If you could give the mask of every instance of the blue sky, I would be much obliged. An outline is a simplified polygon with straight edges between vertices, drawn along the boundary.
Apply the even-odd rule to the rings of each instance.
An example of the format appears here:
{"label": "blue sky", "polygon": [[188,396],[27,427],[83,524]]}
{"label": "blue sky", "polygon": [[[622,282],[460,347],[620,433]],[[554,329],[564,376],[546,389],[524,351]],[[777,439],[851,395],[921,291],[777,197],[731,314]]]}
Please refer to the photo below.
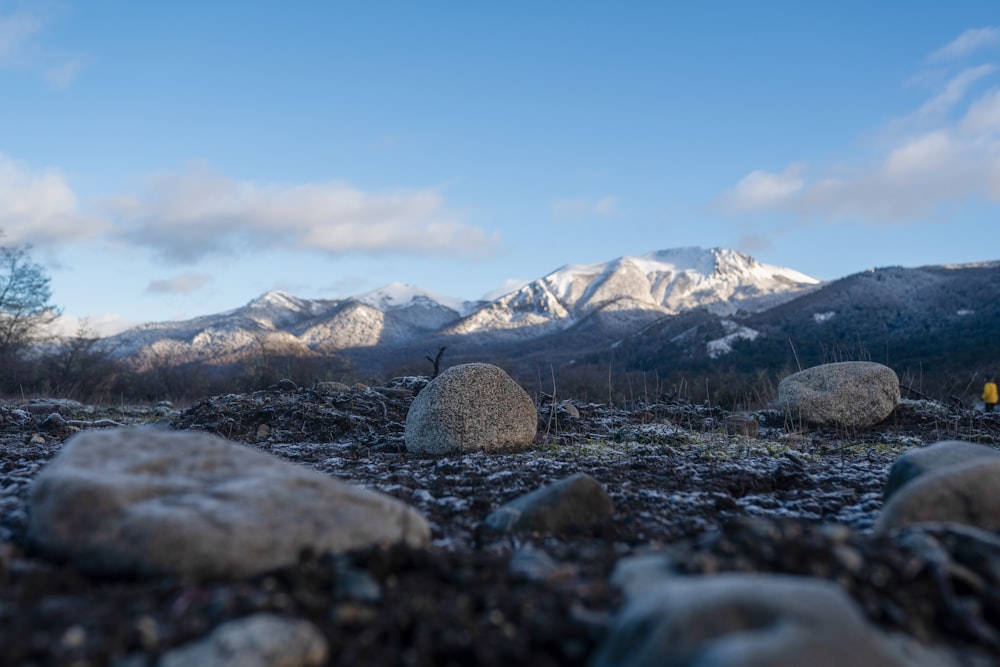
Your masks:
{"label": "blue sky", "polygon": [[0,0],[0,225],[7,243],[29,243],[52,279],[53,302],[63,308],[69,328],[83,317],[92,329],[106,333],[137,322],[183,318],[234,308],[273,288],[309,298],[346,297],[398,280],[457,297],[475,299],[509,281],[538,278],[566,263],[593,262],[680,246],[728,247],[826,280],[873,267],[1000,260],[1000,17],[995,0],[809,3],[775,2],[341,2]]}

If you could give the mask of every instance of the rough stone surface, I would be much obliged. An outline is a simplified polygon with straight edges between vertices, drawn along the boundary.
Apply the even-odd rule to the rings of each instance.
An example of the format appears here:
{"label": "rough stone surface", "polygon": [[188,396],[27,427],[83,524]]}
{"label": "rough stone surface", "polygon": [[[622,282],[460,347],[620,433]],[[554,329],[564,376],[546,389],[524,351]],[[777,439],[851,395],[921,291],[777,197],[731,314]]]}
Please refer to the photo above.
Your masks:
{"label": "rough stone surface", "polygon": [[412,452],[438,455],[468,451],[489,451],[525,449],[531,446],[536,433],[538,418],[534,405],[527,393],[500,368],[489,364],[475,363],[451,367],[435,379],[416,396],[407,414],[405,430],[406,449]]}
{"label": "rough stone surface", "polygon": [[885,487],[883,500],[887,500],[903,485],[925,474],[933,473],[947,467],[991,459],[1000,458],[1000,450],[990,446],[960,441],[941,441],[926,447],[916,448],[901,455],[892,465]]}
{"label": "rough stone surface", "polygon": [[412,508],[383,494],[362,489],[275,457],[207,434],[137,428],[87,432],[74,436],[38,476],[30,492],[30,536],[37,546],[53,556],[67,558],[86,570],[116,573],[175,573],[196,576],[246,576],[295,563],[304,549],[337,552],[400,540],[418,546],[428,542],[430,533],[426,520]]}
{"label": "rough stone surface", "polygon": [[900,401],[899,379],[893,370],[883,365],[871,362],[839,362],[812,367],[784,378],[778,385],[778,397],[781,407],[794,422],[852,428],[871,426],[880,422],[890,415]]}
{"label": "rough stone surface", "polygon": [[924,474],[900,487],[885,504],[873,527],[875,534],[883,534],[908,525],[927,522],[951,522],[973,526],[988,530],[1000,530],[1000,458],[988,457],[958,465],[952,465]]}
{"label": "rough stone surface", "polygon": [[614,503],[604,488],[596,479],[586,474],[580,473],[545,486],[515,499],[489,515],[485,520],[486,525],[495,530],[503,532],[537,531],[564,534],[588,529],[608,521],[614,513]]}
{"label": "rough stone surface", "polygon": [[206,638],[168,652],[157,662],[157,667],[313,667],[326,663],[329,646],[321,633],[308,621],[283,617],[273,614],[261,613],[222,624]]}
{"label": "rough stone surface", "polygon": [[778,575],[723,574],[705,577],[673,577],[649,588],[628,603],[618,617],[611,632],[591,663],[593,667],[834,667],[904,667],[882,645],[854,602],[834,583],[807,578]]}

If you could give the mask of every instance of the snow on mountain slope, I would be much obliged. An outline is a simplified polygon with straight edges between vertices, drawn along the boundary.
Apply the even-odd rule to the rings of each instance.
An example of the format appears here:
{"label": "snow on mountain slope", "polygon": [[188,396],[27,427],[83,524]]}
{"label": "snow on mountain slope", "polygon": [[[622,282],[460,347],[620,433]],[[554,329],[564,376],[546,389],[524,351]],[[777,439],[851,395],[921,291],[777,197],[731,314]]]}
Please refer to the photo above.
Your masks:
{"label": "snow on mountain slope", "polygon": [[437,330],[473,312],[482,302],[465,301],[457,298],[445,296],[413,285],[394,282],[381,288],[352,298],[357,301],[377,309],[385,313],[392,313],[397,320],[417,330]]}
{"label": "snow on mountain slope", "polygon": [[639,257],[623,257],[604,263],[567,265],[483,307],[447,329],[451,333],[530,330],[532,334],[570,326],[580,318],[599,310],[611,310],[616,303],[628,304],[628,308],[655,309],[668,316],[684,310],[704,306],[720,314],[731,314],[740,309],[751,312],[775,305],[819,284],[817,280],[793,270],[760,263],[743,253],[717,248],[707,249],[692,247],[653,252]]}
{"label": "snow on mountain slope", "polygon": [[467,315],[478,306],[478,302],[472,302],[439,294],[423,288],[403,283],[394,282],[367,293],[352,298],[353,299],[384,311],[411,307],[415,305],[425,305],[449,309],[461,316]]}
{"label": "snow on mountain slope", "polygon": [[349,348],[375,346],[382,340],[385,328],[386,313],[373,306],[355,301],[349,301],[333,313],[316,321],[310,322],[305,328],[296,332],[300,341],[311,349],[330,351]]}
{"label": "snow on mountain slope", "polygon": [[477,304],[439,295],[424,289],[393,282],[383,288],[356,297],[328,300],[302,299],[280,291],[268,292],[233,310],[189,320],[144,324],[111,337],[106,342],[117,356],[134,358],[146,364],[165,357],[181,362],[201,361],[216,358],[230,358],[241,353],[264,349],[332,351],[350,348],[368,348],[383,344],[398,344],[457,321]]}
{"label": "snow on mountain slope", "polygon": [[268,292],[237,309],[190,320],[141,325],[106,340],[117,356],[144,359],[151,363],[164,358],[185,362],[235,358],[268,350],[307,353],[403,345],[428,335],[494,334],[521,339],[572,329],[575,334],[606,338],[628,334],[662,317],[700,306],[726,316],[740,310],[754,312],[786,301],[817,285],[817,281],[793,270],[762,264],[742,253],[721,249],[682,248],[655,252],[638,257],[622,257],[603,263],[567,265],[491,302],[471,302],[444,296],[412,285],[392,283],[371,292],[343,299],[309,300],[278,291]]}

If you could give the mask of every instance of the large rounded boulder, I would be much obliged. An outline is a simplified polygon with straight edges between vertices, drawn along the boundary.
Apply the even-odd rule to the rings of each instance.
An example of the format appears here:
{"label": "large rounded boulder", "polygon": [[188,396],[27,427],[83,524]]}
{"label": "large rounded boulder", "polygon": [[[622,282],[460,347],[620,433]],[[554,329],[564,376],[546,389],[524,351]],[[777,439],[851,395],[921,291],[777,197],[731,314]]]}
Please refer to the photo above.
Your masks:
{"label": "large rounded boulder", "polygon": [[476,451],[504,451],[526,449],[532,444],[536,433],[538,417],[534,404],[526,392],[499,367],[483,363],[470,363],[449,368],[436,378],[416,396],[407,415],[405,429],[405,442],[408,451],[436,455]]}
{"label": "large rounded boulder", "polygon": [[922,523],[957,523],[992,531],[1000,530],[1000,452],[992,447],[957,441],[945,441],[928,447],[907,452],[894,463],[887,482],[883,508],[873,528],[874,534],[885,534],[910,525]]}
{"label": "large rounded boulder", "polygon": [[781,407],[794,422],[814,425],[847,428],[863,428],[877,424],[889,416],[900,401],[899,381],[895,372],[889,367],[874,362],[839,362],[812,367],[784,378],[778,385],[778,397]]}
{"label": "large rounded boulder", "polygon": [[117,575],[148,575],[171,574],[194,578],[255,576],[272,569],[294,565],[304,551],[336,553],[399,542],[420,548],[430,540],[430,525],[416,510],[385,494],[358,487],[254,449],[205,433],[136,428],[83,432],[73,437],[36,478],[30,493],[30,538],[44,554],[69,561],[86,570]]}
{"label": "large rounded boulder", "polygon": [[899,456],[892,465],[884,488],[883,501],[887,501],[902,487],[912,481],[927,474],[933,474],[950,467],[960,466],[993,460],[1000,461],[1000,450],[986,445],[960,441],[941,441],[928,446],[913,449]]}

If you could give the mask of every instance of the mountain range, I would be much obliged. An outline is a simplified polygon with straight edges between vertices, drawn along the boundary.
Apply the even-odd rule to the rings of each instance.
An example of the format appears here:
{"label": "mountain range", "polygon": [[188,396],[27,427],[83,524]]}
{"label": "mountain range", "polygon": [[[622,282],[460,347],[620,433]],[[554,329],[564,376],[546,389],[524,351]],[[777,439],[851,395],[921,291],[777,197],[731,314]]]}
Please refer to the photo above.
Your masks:
{"label": "mountain range", "polygon": [[477,347],[518,343],[599,324],[605,334],[624,337],[659,319],[701,307],[720,315],[765,310],[818,286],[820,282],[794,270],[763,264],[744,254],[724,249],[683,248],[654,252],[638,257],[622,257],[603,263],[567,265],[490,301],[466,301],[434,293],[416,286],[393,283],[371,292],[341,299],[304,299],[279,291],[271,291],[234,310],[187,320],[144,324],[107,339],[116,355],[135,361],[139,367],[153,363],[223,363],[264,350],[289,354],[329,354],[378,350],[382,353],[419,344],[430,346],[461,340],[474,341]]}
{"label": "mountain range", "polygon": [[776,372],[834,360],[869,359],[891,364],[900,374],[955,376],[1000,371],[1000,262],[950,266],[877,268],[825,283],[793,269],[764,264],[745,254],[721,248],[677,248],[590,264],[569,264],[496,298],[471,302],[446,296],[415,286],[393,283],[368,293],[337,299],[303,299],[283,292],[271,291],[234,310],[189,320],[143,324],[105,340],[111,351],[140,369],[191,364],[223,367],[262,355],[346,359],[357,372],[378,375],[428,371],[425,357],[446,346],[450,363],[485,359],[527,371],[543,363],[566,368],[622,366],[626,369],[671,373]]}

